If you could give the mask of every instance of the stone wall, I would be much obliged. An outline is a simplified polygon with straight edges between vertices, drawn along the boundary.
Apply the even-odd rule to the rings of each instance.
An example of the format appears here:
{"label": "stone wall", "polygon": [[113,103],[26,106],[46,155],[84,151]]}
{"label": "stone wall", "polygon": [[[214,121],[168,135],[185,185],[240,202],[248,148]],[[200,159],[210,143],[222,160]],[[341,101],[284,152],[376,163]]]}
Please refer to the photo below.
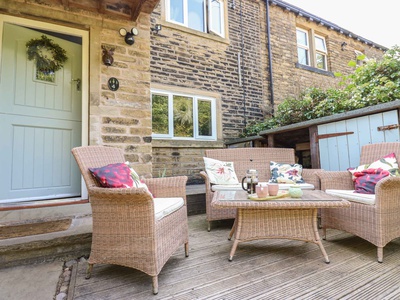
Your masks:
{"label": "stone wall", "polygon": [[[8,15],[70,27],[81,29],[89,32],[90,39],[86,54],[89,60],[89,86],[88,90],[89,108],[82,108],[90,114],[83,117],[83,123],[88,124],[88,145],[103,145],[119,147],[123,149],[128,160],[135,164],[138,172],[149,177],[151,173],[151,125],[150,80],[150,14],[140,14],[136,22],[129,21],[124,17],[116,17],[105,15],[98,11],[99,7],[94,1],[77,4],[71,2],[68,9],[57,0],[49,0],[45,1],[22,1],[0,1],[0,7],[1,13]],[[131,46],[126,44],[123,37],[118,33],[120,28],[130,29],[135,26],[140,32],[135,38],[135,44]],[[114,63],[108,67],[102,63],[102,47],[109,49],[114,48]],[[109,90],[107,82],[110,77],[116,77],[120,83],[120,87],[115,93]]]}
{"label": "stone wall", "polygon": [[[273,78],[274,84],[275,106],[282,102],[285,98],[298,96],[301,91],[308,87],[319,87],[323,88],[332,87],[336,87],[340,79],[333,76],[333,74],[321,74],[308,70],[301,69],[295,66],[297,62],[297,54],[296,27],[301,27],[308,30],[312,29],[319,35],[325,37],[328,51],[328,69],[331,73],[338,72],[345,74],[349,74],[353,69],[348,66],[349,60],[355,60],[356,56],[354,49],[366,54],[370,58],[379,58],[383,55],[382,51],[372,46],[336,31],[329,29],[325,25],[320,25],[294,13],[272,5],[270,8],[270,18],[271,42],[273,66]],[[347,45],[342,51],[341,47],[344,41]]]}
{"label": "stone wall", "polygon": [[[215,35],[200,32],[174,24],[165,21],[165,15],[162,0],[152,15],[152,24],[159,23],[163,25],[162,32],[151,35],[151,81],[152,87],[163,85],[172,90],[190,89],[194,93],[213,93],[220,98],[220,121],[223,130],[217,139],[228,139],[238,137],[242,131],[244,124],[262,118],[262,114],[259,108],[260,100],[263,94],[262,87],[261,36],[265,34],[260,31],[260,3],[256,1],[247,1],[243,3],[242,16],[243,32],[242,36],[240,10],[237,5],[235,9],[225,8],[229,18],[229,27],[227,37],[223,38]],[[238,55],[242,50],[242,38],[244,54],[242,60],[244,64],[242,73],[243,87],[239,85]],[[242,94],[246,93],[245,100]]]}
{"label": "stone wall", "polygon": [[[152,88],[163,88],[173,91],[182,91],[200,94],[206,92],[218,99],[218,140],[214,142],[200,142],[153,140],[153,176],[157,177],[165,173],[166,176],[179,175],[189,175],[189,183],[202,182],[198,172],[204,169],[202,157],[206,148],[223,147],[223,142],[238,138],[246,124],[261,121],[272,112],[271,106],[269,64],[267,37],[266,1],[250,0],[236,3],[236,7],[226,7],[229,21],[227,37],[224,39],[165,22],[165,8],[162,0],[151,16],[151,24],[161,23],[163,28],[160,33],[151,35],[151,52],[150,67]],[[352,70],[347,65],[350,60],[355,58],[354,49],[363,52],[369,57],[381,57],[382,51],[320,25],[274,5],[270,5],[270,24],[274,94],[275,107],[287,97],[294,97],[307,87],[327,87],[337,85],[338,79],[334,77],[332,72],[340,72],[346,74]],[[314,29],[318,34],[325,36],[329,55],[328,66],[330,73],[322,74],[296,67],[297,59],[296,26]],[[243,45],[242,70],[243,85],[239,85],[238,53],[242,53]],[[345,51],[341,51],[341,45],[344,41],[348,44]]]}

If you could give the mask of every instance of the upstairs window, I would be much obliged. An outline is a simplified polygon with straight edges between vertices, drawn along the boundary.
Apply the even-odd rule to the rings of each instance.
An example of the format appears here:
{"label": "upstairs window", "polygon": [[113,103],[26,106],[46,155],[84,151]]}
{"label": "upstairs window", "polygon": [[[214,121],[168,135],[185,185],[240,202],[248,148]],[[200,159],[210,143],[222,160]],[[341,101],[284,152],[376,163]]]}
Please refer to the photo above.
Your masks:
{"label": "upstairs window", "polygon": [[298,63],[304,65],[309,66],[323,70],[328,70],[327,65],[327,50],[325,38],[321,36],[314,34],[313,30],[308,31],[303,29],[297,28],[296,32],[297,40]]}
{"label": "upstairs window", "polygon": [[310,65],[309,58],[309,45],[308,32],[300,29],[297,29],[297,42],[298,48],[297,46],[298,52],[298,62],[301,64],[306,65]]}
{"label": "upstairs window", "polygon": [[369,61],[369,59],[365,54],[360,51],[356,50],[354,50],[355,56],[356,65],[359,66],[361,66],[365,64]]}
{"label": "upstairs window", "polygon": [[225,36],[224,27],[224,4],[223,0],[166,0],[166,20],[201,32],[213,33],[223,37]]}
{"label": "upstairs window", "polygon": [[327,70],[327,53],[325,39],[322,37],[315,35],[315,50],[316,66],[318,69]]}
{"label": "upstairs window", "polygon": [[216,100],[213,98],[205,97],[198,95],[194,96],[157,90],[152,90],[152,116],[153,138],[184,139],[201,140],[216,140]]}

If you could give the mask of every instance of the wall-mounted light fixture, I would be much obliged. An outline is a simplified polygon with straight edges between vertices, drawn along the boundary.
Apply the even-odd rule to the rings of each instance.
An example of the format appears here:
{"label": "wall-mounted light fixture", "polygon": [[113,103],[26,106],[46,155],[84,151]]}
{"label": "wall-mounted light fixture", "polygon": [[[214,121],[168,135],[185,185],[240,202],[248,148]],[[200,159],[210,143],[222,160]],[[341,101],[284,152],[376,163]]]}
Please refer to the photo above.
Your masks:
{"label": "wall-mounted light fixture", "polygon": [[162,25],[160,24],[155,24],[155,26],[150,28],[151,30],[151,32],[155,32],[155,34],[159,34],[157,33],[162,30]]}
{"label": "wall-mounted light fixture", "polygon": [[347,46],[347,43],[345,42],[344,41],[341,45],[341,50],[344,51],[346,46]]}
{"label": "wall-mounted light fixture", "polygon": [[138,31],[137,28],[132,28],[131,31],[127,31],[125,28],[121,28],[119,31],[120,35],[125,37],[125,42],[129,45],[133,45],[135,41],[134,38],[134,36],[138,35]]}
{"label": "wall-mounted light fixture", "polygon": [[103,62],[107,67],[112,65],[114,61],[113,55],[114,53],[115,48],[107,48],[107,47],[103,45],[102,48],[103,55],[102,56],[102,60]]}

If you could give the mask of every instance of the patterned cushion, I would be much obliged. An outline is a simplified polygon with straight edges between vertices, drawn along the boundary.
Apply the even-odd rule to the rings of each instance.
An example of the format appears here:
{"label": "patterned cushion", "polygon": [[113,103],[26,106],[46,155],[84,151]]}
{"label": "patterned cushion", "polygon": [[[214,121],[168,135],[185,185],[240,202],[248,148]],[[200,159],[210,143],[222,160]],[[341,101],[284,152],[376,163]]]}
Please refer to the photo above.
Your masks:
{"label": "patterned cushion", "polygon": [[355,168],[348,168],[347,170],[352,174],[352,178],[355,183],[355,193],[371,194],[375,194],[375,186],[378,181],[387,176],[400,176],[400,174],[396,157],[394,153],[391,153],[378,160],[377,160],[370,164],[361,165]]}
{"label": "patterned cushion", "polygon": [[233,162],[225,162],[205,157],[203,157],[205,165],[205,169],[211,183],[216,184],[238,184],[239,182],[235,172]]}
{"label": "patterned cushion", "polygon": [[115,188],[129,188],[133,186],[133,182],[130,169],[125,163],[117,163],[111,164],[98,168],[89,168],[89,170],[99,183],[102,187]]}
{"label": "patterned cushion", "polygon": [[389,171],[391,177],[392,176],[400,176],[399,168],[395,154],[396,153],[390,153],[382,158],[377,160],[370,164],[367,164],[361,165],[355,168],[348,168],[347,170],[351,172],[353,176],[353,180],[357,179],[354,175],[355,172],[358,172],[369,169],[380,169]]}
{"label": "patterned cushion", "polygon": [[363,170],[359,172],[354,172],[352,176],[356,177],[355,182],[355,193],[368,194],[375,194],[375,187],[377,182],[385,177],[389,176],[390,173],[386,170],[378,169],[366,169],[368,170]]}
{"label": "patterned cushion", "polygon": [[304,181],[302,177],[302,172],[303,168],[301,164],[296,164],[278,163],[270,160],[270,164],[271,178],[268,182],[279,183],[304,183]]}
{"label": "patterned cushion", "polygon": [[147,191],[154,197],[154,194],[149,190],[148,186],[144,183],[144,179],[141,179],[140,177],[137,173],[130,165],[129,161],[126,161],[125,164],[129,166],[130,170],[130,174],[132,179],[133,179],[134,185],[134,187],[139,188],[143,188]]}

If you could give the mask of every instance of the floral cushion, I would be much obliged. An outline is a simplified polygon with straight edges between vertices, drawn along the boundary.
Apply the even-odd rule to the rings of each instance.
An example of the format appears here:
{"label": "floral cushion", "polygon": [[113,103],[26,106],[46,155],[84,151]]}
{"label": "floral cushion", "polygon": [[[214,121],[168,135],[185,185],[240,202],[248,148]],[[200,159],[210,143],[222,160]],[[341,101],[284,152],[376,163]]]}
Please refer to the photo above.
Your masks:
{"label": "floral cushion", "polygon": [[131,172],[129,167],[124,163],[117,163],[111,164],[98,168],[89,168],[89,170],[99,183],[102,187],[115,188],[129,188],[133,186],[133,180],[131,176]]}
{"label": "floral cushion", "polygon": [[211,183],[216,184],[238,184],[239,182],[235,172],[233,162],[225,162],[205,157],[203,157],[205,165],[205,169]]}
{"label": "floral cushion", "polygon": [[134,186],[137,188],[143,188],[147,191],[154,197],[154,194],[151,192],[150,191],[148,187],[144,182],[144,180],[140,178],[140,177],[137,173],[130,165],[129,161],[126,161],[125,163],[130,169],[130,175],[134,183]]}
{"label": "floral cushion", "polygon": [[347,170],[352,174],[352,178],[355,183],[355,193],[374,194],[375,192],[375,186],[377,182],[387,176],[400,176],[400,174],[396,157],[394,153],[391,153],[378,160],[377,160],[370,164],[361,165],[355,168],[348,168]]}
{"label": "floral cushion", "polygon": [[303,168],[301,164],[296,164],[278,163],[270,160],[270,164],[271,178],[268,182],[277,183],[304,183],[304,179],[302,177],[302,172]]}
{"label": "floral cushion", "polygon": [[130,175],[136,187],[142,187],[140,186],[142,182],[141,181],[139,176],[135,170],[131,167],[130,166],[129,160],[124,163],[130,168]]}
{"label": "floral cushion", "polygon": [[355,193],[368,194],[375,194],[375,187],[377,182],[385,177],[389,176],[390,175],[388,171],[387,170],[377,169],[368,169],[357,172],[356,172],[352,175],[356,177],[355,182]]}
{"label": "floral cushion", "polygon": [[389,171],[391,177],[392,176],[400,176],[400,174],[397,160],[395,154],[396,153],[390,153],[382,158],[377,160],[370,164],[367,164],[361,165],[355,168],[350,168],[346,169],[353,175],[352,177],[354,181],[356,178],[354,175],[355,172],[358,172],[369,169],[380,169]]}

